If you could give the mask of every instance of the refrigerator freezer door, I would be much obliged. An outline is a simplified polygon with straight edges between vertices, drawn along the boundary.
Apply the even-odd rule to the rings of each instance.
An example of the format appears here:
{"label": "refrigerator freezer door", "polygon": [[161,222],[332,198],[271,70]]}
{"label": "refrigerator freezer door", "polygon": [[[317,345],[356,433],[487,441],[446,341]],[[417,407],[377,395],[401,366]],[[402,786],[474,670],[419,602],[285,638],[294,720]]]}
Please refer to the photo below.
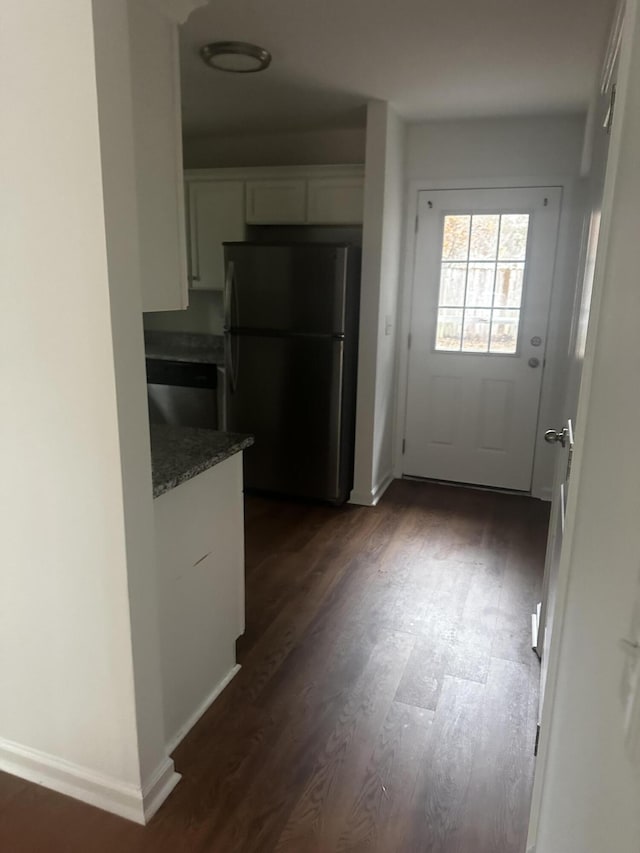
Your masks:
{"label": "refrigerator freezer door", "polygon": [[338,502],[346,499],[347,464],[341,445],[342,393],[344,341],[329,337],[230,335],[226,339],[227,351],[234,360],[232,370],[236,379],[228,384],[227,421],[229,431],[252,433],[256,443],[246,452],[244,461],[245,487],[290,495]]}
{"label": "refrigerator freezer door", "polygon": [[225,259],[227,272],[225,299],[225,327],[235,330],[253,330],[321,334],[345,334],[346,305],[347,247],[309,244],[291,245],[225,244]]}

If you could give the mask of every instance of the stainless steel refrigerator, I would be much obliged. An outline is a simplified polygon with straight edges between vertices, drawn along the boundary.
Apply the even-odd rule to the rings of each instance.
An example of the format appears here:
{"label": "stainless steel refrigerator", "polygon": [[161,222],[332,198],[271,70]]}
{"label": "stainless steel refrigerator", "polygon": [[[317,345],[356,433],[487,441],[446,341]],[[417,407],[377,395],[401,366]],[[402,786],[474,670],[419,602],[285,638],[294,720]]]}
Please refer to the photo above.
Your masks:
{"label": "stainless steel refrigerator", "polygon": [[360,250],[349,245],[308,243],[291,244],[225,243],[226,280],[224,297],[225,315],[226,429],[255,435],[255,445],[244,454],[245,488],[340,503],[348,499],[353,480],[360,267]]}

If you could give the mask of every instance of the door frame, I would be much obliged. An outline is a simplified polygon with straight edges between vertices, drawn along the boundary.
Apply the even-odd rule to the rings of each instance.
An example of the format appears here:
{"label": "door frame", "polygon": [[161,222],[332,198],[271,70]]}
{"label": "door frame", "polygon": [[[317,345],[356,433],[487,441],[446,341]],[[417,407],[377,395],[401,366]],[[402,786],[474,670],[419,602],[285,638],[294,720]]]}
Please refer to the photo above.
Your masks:
{"label": "door frame", "polygon": [[[576,266],[579,252],[584,197],[582,181],[579,176],[523,176],[470,180],[416,179],[409,181],[406,207],[404,260],[401,282],[399,313],[397,397],[396,406],[394,452],[394,477],[403,476],[403,458],[402,445],[405,435],[408,392],[408,341],[411,325],[411,309],[413,298],[419,193],[425,191],[560,187],[562,192],[547,334],[546,361],[541,390],[538,416],[540,423],[551,422],[561,416],[561,401],[559,391],[562,387],[563,367],[566,353],[559,345],[562,330],[570,331]],[[552,492],[555,456],[540,434],[535,445],[531,495],[550,501]]]}
{"label": "door frame", "polygon": [[[613,356],[620,364],[620,352],[614,350],[601,305],[608,291],[621,290],[615,273],[628,264],[631,255],[637,256],[634,243],[628,234],[611,241],[612,225],[625,209],[628,198],[638,187],[618,186],[620,167],[628,169],[629,130],[624,127],[627,120],[637,127],[640,115],[637,98],[627,100],[627,89],[637,89],[632,80],[632,66],[638,67],[637,53],[640,48],[640,5],[638,0],[619,0],[612,22],[612,28],[599,86],[614,65],[614,53],[619,52],[616,104],[616,119],[611,130],[601,208],[601,224],[595,265],[589,322],[578,403],[576,452],[573,458],[566,507],[564,539],[558,568],[554,626],[549,653],[546,687],[540,723],[540,738],[533,785],[526,853],[536,853],[541,822],[550,810],[547,789],[552,784],[552,740],[561,668],[567,669],[577,658],[575,651],[566,649],[567,611],[579,594],[569,585],[579,572],[586,577],[594,568],[579,557],[580,547],[584,559],[585,541],[592,541],[584,531],[594,529],[600,519],[588,497],[588,486],[581,485],[583,470],[589,473],[598,459],[612,459],[617,471],[637,455],[629,455],[629,441],[621,449],[615,443],[610,450],[592,439],[588,424],[593,416],[602,420],[601,398],[603,385],[601,365]],[[611,534],[604,548],[623,534],[622,550],[629,547],[629,524],[623,522]],[[588,119],[588,133],[593,125],[596,103],[592,102]],[[637,425],[639,408],[636,403],[629,424]],[[637,541],[630,566],[636,576]],[[621,612],[619,632],[624,635],[626,614]],[[622,652],[615,648],[615,658],[622,660]],[[590,618],[587,628],[594,629],[594,621]],[[611,778],[605,778],[603,787],[611,783]],[[622,571],[615,578],[620,585]],[[638,463],[630,470],[637,473]],[[581,656],[590,650],[580,650]]]}
{"label": "door frame", "polygon": [[[529,493],[532,485],[534,458],[540,426],[539,421],[560,215],[562,207],[562,186],[546,186],[542,188],[461,189],[418,193],[418,214],[411,307],[411,347],[408,354],[407,393],[404,437],[407,441],[403,462],[403,475],[428,477],[484,486],[511,489]],[[436,345],[440,270],[443,248],[443,218],[450,214],[508,213],[526,212],[529,219],[519,326],[515,351],[511,354],[438,351]],[[456,378],[462,398],[470,394],[463,406],[481,401],[480,386],[484,380],[510,381],[513,396],[510,407],[515,407],[503,453],[495,455],[481,451],[456,415],[456,438],[449,447],[436,448],[424,433],[433,427],[432,406],[420,392],[426,382],[443,374]],[[542,336],[543,348],[533,349],[529,339],[534,335]],[[532,371],[527,362],[537,356],[538,370]],[[476,436],[479,420],[471,430]],[[497,242],[494,255],[498,259]]]}

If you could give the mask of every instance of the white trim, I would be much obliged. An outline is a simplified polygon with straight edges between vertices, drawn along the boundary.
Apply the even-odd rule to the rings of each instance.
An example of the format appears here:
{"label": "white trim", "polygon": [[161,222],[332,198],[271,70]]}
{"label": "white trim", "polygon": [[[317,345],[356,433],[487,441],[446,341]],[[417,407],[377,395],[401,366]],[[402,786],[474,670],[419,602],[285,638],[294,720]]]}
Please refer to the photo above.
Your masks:
{"label": "white trim", "polygon": [[394,479],[395,479],[394,472],[389,472],[371,492],[364,492],[352,491],[349,502],[351,504],[366,506],[376,506]]}
{"label": "white trim", "polygon": [[620,53],[622,41],[623,28],[625,13],[625,0],[618,0],[611,27],[605,56],[602,67],[600,83],[600,92],[604,95],[609,91]]}
{"label": "white trim", "polygon": [[175,772],[174,763],[168,756],[157,769],[143,789],[143,800],[144,822],[148,823],[181,779],[181,775]]}
{"label": "white trim", "polygon": [[169,754],[173,752],[179,744],[205,713],[217,698],[240,670],[241,666],[237,663],[216,685],[197,709],[167,742],[166,747]]}
{"label": "white trim", "polygon": [[[601,224],[596,261],[586,349],[578,405],[578,424],[583,426],[589,407],[593,367],[600,329],[602,295],[606,284],[612,216],[615,202],[623,125],[627,106],[627,93],[630,78],[632,53],[636,46],[633,41],[635,20],[638,10],[638,0],[627,0],[624,6],[625,16],[623,23],[622,44],[618,74],[617,120],[613,125],[607,159],[604,190],[601,206]],[[582,468],[582,452],[579,434],[576,453],[573,459],[567,504],[566,525],[558,572],[553,635],[549,655],[547,680],[540,724],[540,737],[532,793],[528,835],[529,851],[536,851],[547,774],[549,770],[549,754],[559,671],[560,646],[563,639],[571,569],[571,555]]]}
{"label": "white trim", "polygon": [[279,166],[263,167],[228,167],[197,169],[188,169],[184,171],[185,181],[228,180],[232,179],[239,180],[271,179],[333,177],[338,178],[364,178],[364,164],[339,164],[337,165]]}
{"label": "white trim", "polygon": [[183,166],[182,119],[181,88],[179,28],[175,27],[172,34],[173,66],[173,84],[172,95],[174,106],[173,110],[175,149],[175,181],[176,203],[179,227],[178,234],[179,271],[182,279],[180,291],[181,295],[181,308],[186,310],[189,306],[189,262],[187,244],[187,230],[185,226],[187,222],[185,183],[182,178]]}
{"label": "white trim", "polygon": [[[554,308],[554,301],[564,266],[566,246],[560,245],[571,224],[572,207],[575,203],[579,176],[528,176],[466,180],[454,179],[443,180],[411,179],[407,186],[407,201],[405,227],[404,272],[401,283],[399,315],[397,392],[395,422],[394,475],[398,479],[404,475],[402,443],[406,433],[406,416],[409,360],[407,343],[411,325],[411,309],[413,293],[416,239],[415,223],[418,212],[419,193],[423,191],[470,189],[488,189],[560,187],[562,191],[559,225],[551,295],[550,310]],[[548,418],[547,408],[553,399],[554,387],[559,365],[553,355],[548,339],[546,353],[546,362],[540,393],[539,418]],[[546,493],[552,486],[537,486],[537,467],[542,461],[537,451],[534,455],[532,478],[532,496],[547,500]],[[538,440],[535,451],[539,450]]]}
{"label": "white trim", "polygon": [[179,774],[175,773],[173,761],[168,757],[153,775],[151,783],[142,789],[132,784],[125,783],[39,750],[33,749],[5,739],[0,739],[0,770],[4,771],[143,825],[157,810],[180,779]]}

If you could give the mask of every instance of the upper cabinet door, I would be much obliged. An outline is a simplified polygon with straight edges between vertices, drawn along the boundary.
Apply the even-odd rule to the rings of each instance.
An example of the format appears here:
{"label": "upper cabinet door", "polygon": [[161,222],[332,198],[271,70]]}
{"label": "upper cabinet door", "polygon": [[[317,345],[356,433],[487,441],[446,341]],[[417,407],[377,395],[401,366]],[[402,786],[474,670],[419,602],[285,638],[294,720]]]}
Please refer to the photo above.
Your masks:
{"label": "upper cabinet door", "polygon": [[252,224],[297,224],[306,222],[306,182],[304,178],[296,179],[250,180],[246,182],[247,215],[246,222]]}
{"label": "upper cabinet door", "polygon": [[244,181],[238,180],[199,181],[195,180],[188,183],[189,206],[189,249],[190,267],[189,271],[190,285],[192,289],[214,290],[223,290],[225,278],[223,241],[241,241],[245,239],[245,222]]}
{"label": "upper cabinet door", "polygon": [[138,200],[138,237],[140,256],[143,311],[172,310],[186,308],[188,304],[181,131],[178,39],[177,26],[155,10],[151,4],[131,1],[128,6],[129,18],[136,185]]}
{"label": "upper cabinet door", "polygon": [[363,194],[364,180],[360,177],[336,177],[324,178],[313,178],[308,181],[307,210],[307,222],[317,224],[360,224],[363,220]]}

